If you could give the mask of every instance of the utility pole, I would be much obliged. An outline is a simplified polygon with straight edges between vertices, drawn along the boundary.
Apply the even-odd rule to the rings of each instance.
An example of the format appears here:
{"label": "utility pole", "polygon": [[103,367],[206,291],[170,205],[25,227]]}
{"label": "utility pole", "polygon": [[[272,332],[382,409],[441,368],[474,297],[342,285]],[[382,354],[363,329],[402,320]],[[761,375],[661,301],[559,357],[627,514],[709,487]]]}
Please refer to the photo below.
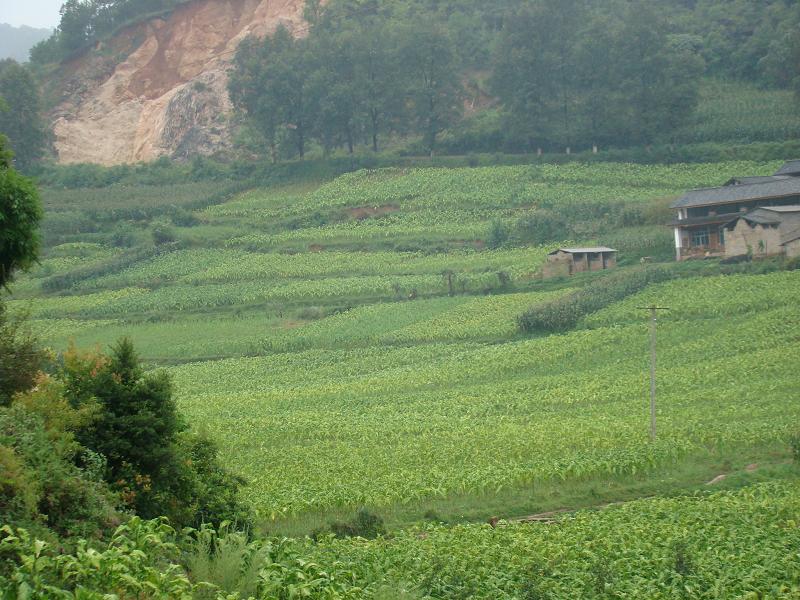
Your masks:
{"label": "utility pole", "polygon": [[651,340],[650,349],[651,353],[650,376],[650,438],[653,443],[656,439],[657,430],[656,423],[656,377],[657,355],[657,320],[659,311],[668,311],[668,308],[653,306],[648,307],[639,307],[640,310],[647,310],[651,312],[650,334]]}

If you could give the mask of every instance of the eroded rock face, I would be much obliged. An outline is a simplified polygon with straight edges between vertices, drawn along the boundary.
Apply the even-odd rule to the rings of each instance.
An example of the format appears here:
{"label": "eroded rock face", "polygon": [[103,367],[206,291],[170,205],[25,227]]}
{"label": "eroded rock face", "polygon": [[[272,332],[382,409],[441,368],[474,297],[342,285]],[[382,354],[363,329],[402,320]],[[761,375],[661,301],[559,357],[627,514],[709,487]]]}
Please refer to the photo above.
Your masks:
{"label": "eroded rock face", "polygon": [[62,85],[64,99],[52,113],[56,152],[60,163],[89,162],[110,165],[152,160],[164,155],[182,157],[213,154],[230,146],[229,116],[232,108],[227,91],[227,71],[240,41],[249,35],[265,36],[282,24],[298,35],[305,35],[306,27],[302,17],[305,0],[195,0],[178,8],[169,17],[154,19],[124,30],[108,43],[65,66]]}

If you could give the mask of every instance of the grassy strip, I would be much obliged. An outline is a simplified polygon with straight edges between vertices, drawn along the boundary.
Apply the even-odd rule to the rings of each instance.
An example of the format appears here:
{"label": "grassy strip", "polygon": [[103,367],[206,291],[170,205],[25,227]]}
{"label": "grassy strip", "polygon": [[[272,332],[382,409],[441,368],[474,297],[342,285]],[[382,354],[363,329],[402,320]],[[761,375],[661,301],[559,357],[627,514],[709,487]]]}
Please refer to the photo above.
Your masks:
{"label": "grassy strip", "polygon": [[[450,524],[485,523],[494,518],[515,519],[554,511],[587,509],[654,496],[671,497],[697,493],[739,489],[756,483],[800,478],[800,466],[791,460],[791,452],[785,445],[776,444],[748,449],[734,448],[717,450],[689,457],[677,464],[646,474],[580,480],[543,482],[531,487],[505,489],[493,494],[469,494],[429,500],[415,505],[398,504],[385,507],[367,507],[370,512],[380,515],[391,532],[424,522],[438,522]],[[331,523],[351,520],[359,507],[354,506],[303,514],[274,521],[264,521],[258,525],[260,534],[272,536],[302,537],[323,529]],[[721,475],[726,477],[713,484],[709,483]]]}

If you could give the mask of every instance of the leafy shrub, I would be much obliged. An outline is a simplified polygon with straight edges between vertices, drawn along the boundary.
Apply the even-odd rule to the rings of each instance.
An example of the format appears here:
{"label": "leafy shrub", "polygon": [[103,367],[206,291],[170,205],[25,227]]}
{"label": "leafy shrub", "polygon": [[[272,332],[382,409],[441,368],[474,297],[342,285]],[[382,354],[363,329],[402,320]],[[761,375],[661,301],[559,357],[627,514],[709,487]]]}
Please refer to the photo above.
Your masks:
{"label": "leafy shrub", "polygon": [[111,235],[110,241],[113,246],[119,248],[128,248],[133,246],[136,241],[135,230],[129,223],[120,223],[114,230]]}
{"label": "leafy shrub", "polygon": [[789,442],[793,457],[796,462],[800,462],[800,432],[796,432],[790,436]]}
{"label": "leafy shrub", "polygon": [[496,249],[501,247],[507,243],[510,237],[510,231],[508,226],[501,219],[492,221],[486,241],[487,246],[492,249]]}
{"label": "leafy shrub", "polygon": [[180,488],[183,492],[178,496],[185,515],[180,521],[197,526],[203,522],[218,525],[225,522],[230,523],[240,529],[246,529],[252,526],[252,517],[250,509],[240,498],[240,489],[247,483],[244,479],[232,473],[223,466],[216,443],[205,433],[199,434],[184,432],[179,435],[176,452],[179,458],[179,464],[188,466],[179,476],[182,481]]}
{"label": "leafy shrub", "polygon": [[518,219],[513,228],[512,237],[515,242],[519,243],[542,244],[566,239],[571,233],[564,217],[549,209],[538,209]]}
{"label": "leafy shrub", "polygon": [[238,494],[243,481],[223,468],[219,460],[217,447],[209,438],[189,433],[175,406],[170,379],[163,373],[145,374],[130,341],[124,338],[113,348],[110,356],[94,353],[80,353],[72,349],[65,354],[62,376],[71,405],[81,407],[93,402],[98,405],[96,418],[77,430],[77,439],[84,447],[106,458],[105,480],[140,517],[151,518],[166,516],[177,526],[196,526],[204,522],[218,524],[226,520],[248,527],[250,520],[249,508],[239,501]]}
{"label": "leafy shrub", "polygon": [[631,272],[615,273],[591,283],[582,289],[559,299],[534,307],[519,317],[518,323],[521,330],[528,333],[548,332],[550,333],[566,331],[576,326],[582,318],[628,296],[637,293],[649,285],[674,278],[677,274],[673,269],[654,267],[636,270]]}
{"label": "leafy shrub", "polygon": [[22,406],[16,406],[0,409],[0,462],[3,468],[0,478],[0,521],[8,523],[22,523],[42,531],[46,529],[60,536],[70,537],[74,536],[95,537],[119,520],[114,508],[115,500],[104,484],[88,480],[74,462],[80,449],[69,433],[48,425],[43,417],[27,410]]}
{"label": "leafy shrub", "polygon": [[23,319],[17,318],[13,320],[8,317],[3,303],[0,300],[0,407],[9,405],[14,394],[20,392],[25,391],[33,387],[39,369],[44,362],[45,354],[38,346],[36,339],[25,328]]}
{"label": "leafy shrub", "polygon": [[[386,534],[386,530],[383,518],[361,507],[352,520],[347,522],[335,522],[330,524],[328,531],[336,537],[343,538],[354,537],[358,537],[366,539],[373,539]],[[318,537],[322,532],[316,532],[314,537]]]}
{"label": "leafy shrub", "polygon": [[99,548],[81,540],[73,553],[61,552],[57,545],[41,541],[24,529],[4,526],[0,529],[0,556],[5,559],[0,571],[0,588],[5,593],[4,598],[60,598],[66,600],[106,598],[192,598],[195,588],[177,562],[179,550],[175,542],[175,531],[162,521],[147,522],[134,518],[117,528],[107,545]]}
{"label": "leafy shrub", "polygon": [[171,212],[170,217],[173,224],[180,227],[192,227],[199,224],[199,220],[195,215],[195,214],[181,207],[177,207]]}
{"label": "leafy shrub", "polygon": [[28,268],[34,264],[38,255],[40,243],[38,228],[43,214],[38,191],[31,180],[19,174],[7,165],[2,155],[4,149],[2,136],[0,139],[0,288],[11,281],[14,271]]}
{"label": "leafy shrub", "polygon": [[176,240],[175,234],[171,227],[164,223],[159,223],[154,225],[152,232],[153,241],[156,246],[160,246],[172,243]]}

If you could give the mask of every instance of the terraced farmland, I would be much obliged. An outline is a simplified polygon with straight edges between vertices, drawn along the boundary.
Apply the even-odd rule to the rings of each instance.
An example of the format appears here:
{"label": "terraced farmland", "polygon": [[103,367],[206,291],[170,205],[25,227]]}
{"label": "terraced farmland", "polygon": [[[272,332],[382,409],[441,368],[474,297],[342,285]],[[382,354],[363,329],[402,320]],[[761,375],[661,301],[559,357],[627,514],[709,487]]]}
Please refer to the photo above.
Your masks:
{"label": "terraced farmland", "polygon": [[[671,234],[661,226],[669,199],[688,187],[715,185],[734,175],[772,173],[777,164],[737,163],[705,165],[641,166],[614,164],[362,171],[323,184],[250,191],[222,203],[216,195],[204,205],[182,199],[198,223],[172,226],[175,242],[150,247],[148,222],[129,221],[135,245],[115,248],[113,235],[96,232],[51,246],[41,268],[19,282],[11,310],[30,313],[32,325],[53,347],[106,345],[127,334],[148,362],[169,368],[182,409],[193,424],[207,429],[219,440],[231,465],[249,479],[248,496],[266,522],[365,506],[386,509],[453,497],[494,495],[550,483],[644,476],[694,456],[783,444],[800,412],[794,397],[799,383],[792,363],[800,347],[800,277],[794,272],[708,276],[718,267],[705,265],[703,275],[661,284],[585,318],[577,329],[561,336],[525,337],[518,332],[517,317],[530,306],[554,300],[592,281],[595,275],[545,283],[536,275],[548,250],[562,243],[619,243],[623,269],[633,269]],[[654,445],[647,440],[647,322],[638,305],[665,302],[674,309],[661,323],[659,439]],[[155,191],[146,191],[142,206],[153,211]],[[552,237],[559,227],[565,219],[570,239]],[[503,226],[510,232],[505,239],[493,239]]]}

